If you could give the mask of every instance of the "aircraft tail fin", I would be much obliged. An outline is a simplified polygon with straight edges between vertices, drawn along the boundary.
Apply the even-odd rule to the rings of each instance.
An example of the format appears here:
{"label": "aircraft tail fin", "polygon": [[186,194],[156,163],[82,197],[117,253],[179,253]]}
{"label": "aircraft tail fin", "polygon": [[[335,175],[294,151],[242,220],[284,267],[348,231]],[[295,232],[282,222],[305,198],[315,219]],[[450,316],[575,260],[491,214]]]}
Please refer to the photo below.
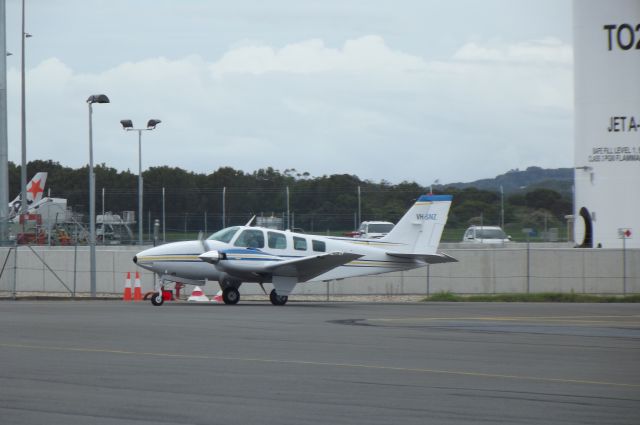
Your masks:
{"label": "aircraft tail fin", "polygon": [[[43,196],[48,172],[37,172],[33,177],[27,184],[26,188],[27,194],[26,192],[27,204],[30,205],[39,202]],[[19,194],[9,205],[12,213],[17,213],[20,209],[21,199],[21,194]]]}
{"label": "aircraft tail fin", "polygon": [[393,249],[394,253],[417,254],[428,255],[436,253],[447,219],[452,199],[452,195],[422,195],[395,226],[389,234],[382,238],[380,242],[386,242],[397,244]]}
{"label": "aircraft tail fin", "polygon": [[38,172],[29,182],[26,189],[27,191],[27,203],[35,203],[41,200],[44,194],[45,185],[48,174],[47,172]]}

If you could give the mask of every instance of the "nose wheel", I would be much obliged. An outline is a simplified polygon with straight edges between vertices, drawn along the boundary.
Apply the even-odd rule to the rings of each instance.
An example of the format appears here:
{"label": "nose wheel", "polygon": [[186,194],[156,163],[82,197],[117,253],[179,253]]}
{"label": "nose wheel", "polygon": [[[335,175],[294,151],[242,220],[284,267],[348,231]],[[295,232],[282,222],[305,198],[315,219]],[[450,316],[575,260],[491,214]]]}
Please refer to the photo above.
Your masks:
{"label": "nose wheel", "polygon": [[286,304],[288,300],[288,296],[284,296],[278,295],[274,288],[270,293],[269,298],[270,296],[270,300],[273,305],[281,306]]}
{"label": "nose wheel", "polygon": [[162,293],[160,292],[154,292],[151,297],[151,303],[155,306],[160,306],[164,303],[164,299]]}

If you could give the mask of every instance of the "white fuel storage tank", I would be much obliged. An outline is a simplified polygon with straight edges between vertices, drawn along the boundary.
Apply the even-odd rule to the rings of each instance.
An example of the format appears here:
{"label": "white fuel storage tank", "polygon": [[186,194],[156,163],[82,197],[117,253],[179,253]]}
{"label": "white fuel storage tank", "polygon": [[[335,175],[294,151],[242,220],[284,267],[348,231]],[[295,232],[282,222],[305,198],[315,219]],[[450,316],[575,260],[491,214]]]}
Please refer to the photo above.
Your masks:
{"label": "white fuel storage tank", "polygon": [[575,198],[574,207],[576,244],[586,247],[620,248],[622,244],[621,237],[625,237],[627,248],[640,248],[640,0],[574,0],[573,9],[575,116],[574,126],[575,164]]}

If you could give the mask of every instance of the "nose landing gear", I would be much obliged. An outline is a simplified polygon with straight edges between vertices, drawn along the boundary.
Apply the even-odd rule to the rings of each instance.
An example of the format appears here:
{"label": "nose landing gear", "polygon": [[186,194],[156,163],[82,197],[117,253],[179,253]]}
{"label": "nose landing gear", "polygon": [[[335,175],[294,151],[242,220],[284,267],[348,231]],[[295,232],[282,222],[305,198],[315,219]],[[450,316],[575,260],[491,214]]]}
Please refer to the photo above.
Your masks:
{"label": "nose landing gear", "polygon": [[161,306],[164,302],[164,298],[162,292],[154,292],[151,297],[151,303],[155,306]]}

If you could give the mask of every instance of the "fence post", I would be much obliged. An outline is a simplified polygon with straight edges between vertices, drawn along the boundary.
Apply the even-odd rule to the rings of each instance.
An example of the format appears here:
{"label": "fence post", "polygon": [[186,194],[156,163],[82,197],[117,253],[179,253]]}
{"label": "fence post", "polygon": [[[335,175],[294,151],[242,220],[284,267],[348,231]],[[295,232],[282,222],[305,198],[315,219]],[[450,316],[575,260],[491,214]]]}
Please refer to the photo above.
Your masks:
{"label": "fence post", "polygon": [[427,264],[426,278],[427,290],[427,297],[431,296],[430,295],[430,265],[428,262]]}
{"label": "fence post", "polygon": [[330,290],[329,285],[330,285],[329,281],[326,281],[326,301],[329,301],[330,297]]}
{"label": "fence post", "polygon": [[18,249],[18,245],[16,244],[14,251],[14,264],[12,290],[12,296],[13,300],[17,300],[16,288],[17,290],[17,263]]}
{"label": "fence post", "polygon": [[526,259],[526,293],[528,294],[530,291],[530,242],[528,234],[527,236],[527,240]]}
{"label": "fence post", "polygon": [[74,257],[73,278],[73,286],[72,297],[74,297],[75,299],[76,293],[76,289],[77,269],[77,250],[78,246],[77,243],[77,239],[74,246]]}
{"label": "fence post", "polygon": [[627,286],[626,265],[626,237],[622,236],[623,246],[623,250],[622,248],[623,254],[622,258],[623,278],[623,295],[625,295],[626,297],[627,291]]}

